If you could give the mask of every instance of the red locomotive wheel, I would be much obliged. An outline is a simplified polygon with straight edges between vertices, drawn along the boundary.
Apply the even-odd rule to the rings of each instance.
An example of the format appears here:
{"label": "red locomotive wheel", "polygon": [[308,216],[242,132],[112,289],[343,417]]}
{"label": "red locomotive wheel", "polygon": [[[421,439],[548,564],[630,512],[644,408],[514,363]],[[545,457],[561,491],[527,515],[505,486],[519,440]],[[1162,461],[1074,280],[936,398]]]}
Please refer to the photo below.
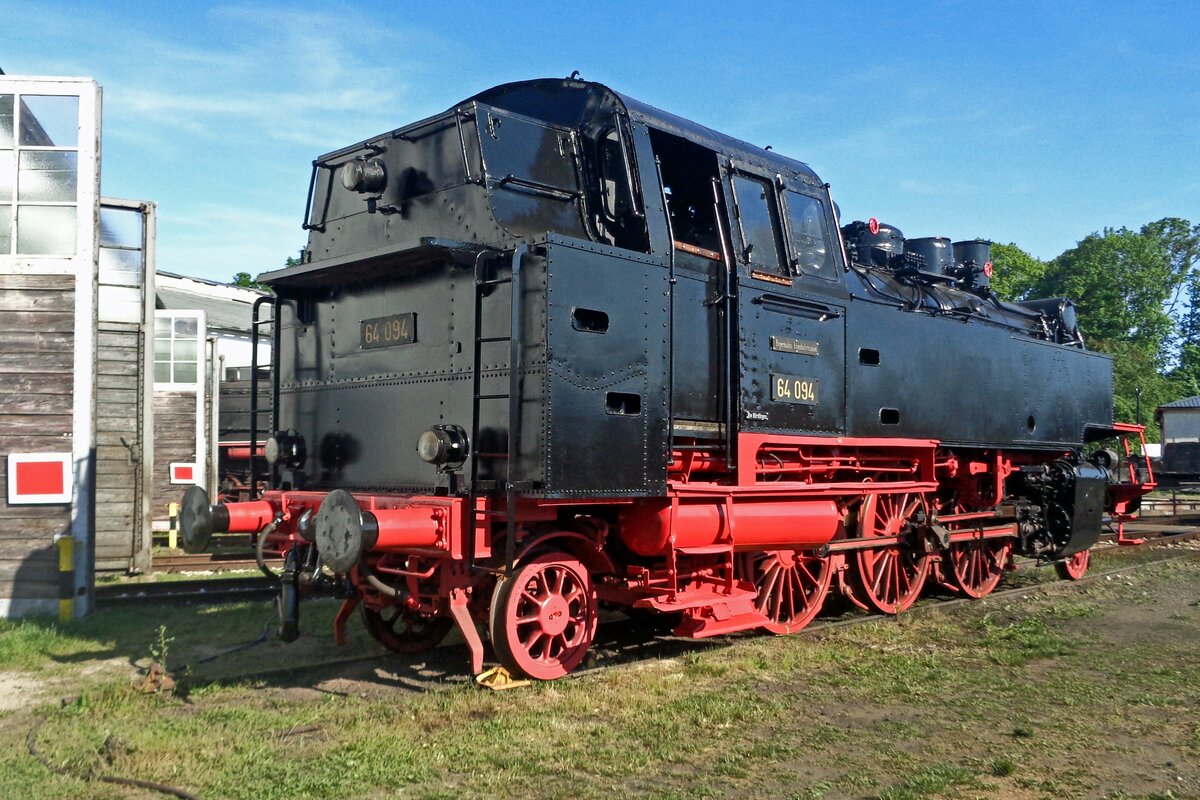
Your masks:
{"label": "red locomotive wheel", "polygon": [[560,551],[543,554],[520,566],[510,578],[498,581],[493,595],[490,622],[490,633],[496,656],[503,666],[516,675],[543,680],[551,680],[564,676],[582,662],[594,637],[597,624],[597,603],[586,569],[577,559]]}
{"label": "red locomotive wheel", "polygon": [[[870,608],[885,614],[898,614],[911,606],[920,594],[929,571],[930,561],[928,554],[915,551],[911,546],[903,543],[872,549],[859,550],[856,554],[856,595]],[[902,535],[907,521],[925,507],[923,498],[918,494],[902,493],[898,494],[873,494],[864,501],[859,516],[859,535],[866,538]]]}
{"label": "red locomotive wheel", "polygon": [[453,625],[453,619],[441,617],[423,618],[401,606],[391,605],[379,612],[362,605],[363,622],[368,631],[382,646],[394,652],[409,654],[424,652],[440,644]]}
{"label": "red locomotive wheel", "polygon": [[830,588],[833,572],[830,557],[821,558],[806,552],[791,550],[776,551],[744,554],[739,561],[739,577],[753,582],[758,590],[757,609],[771,621],[762,627],[771,632],[780,635],[793,633],[805,627],[820,611]]}
{"label": "red locomotive wheel", "polygon": [[1079,580],[1085,575],[1090,564],[1091,550],[1083,550],[1063,560],[1055,562],[1055,568],[1061,578],[1065,580]]}
{"label": "red locomotive wheel", "polygon": [[969,597],[978,599],[992,592],[1000,582],[1012,548],[1012,542],[1008,539],[977,539],[951,544],[948,555],[955,587]]}

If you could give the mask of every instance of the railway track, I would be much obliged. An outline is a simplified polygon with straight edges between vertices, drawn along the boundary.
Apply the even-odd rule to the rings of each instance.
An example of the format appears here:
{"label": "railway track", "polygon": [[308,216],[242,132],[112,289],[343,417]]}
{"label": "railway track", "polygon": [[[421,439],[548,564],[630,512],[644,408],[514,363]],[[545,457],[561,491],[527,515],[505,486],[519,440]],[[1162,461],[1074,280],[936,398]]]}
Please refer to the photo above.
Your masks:
{"label": "railway track", "polygon": [[262,575],[244,578],[198,579],[151,583],[147,582],[101,585],[96,587],[95,596],[99,607],[148,604],[225,603],[257,599],[268,599],[274,597],[277,591],[276,582]]}
{"label": "railway track", "polygon": [[159,572],[176,573],[198,571],[211,571],[216,572],[258,569],[253,554],[221,554],[199,553],[200,554],[156,555],[153,559],[153,570]]}

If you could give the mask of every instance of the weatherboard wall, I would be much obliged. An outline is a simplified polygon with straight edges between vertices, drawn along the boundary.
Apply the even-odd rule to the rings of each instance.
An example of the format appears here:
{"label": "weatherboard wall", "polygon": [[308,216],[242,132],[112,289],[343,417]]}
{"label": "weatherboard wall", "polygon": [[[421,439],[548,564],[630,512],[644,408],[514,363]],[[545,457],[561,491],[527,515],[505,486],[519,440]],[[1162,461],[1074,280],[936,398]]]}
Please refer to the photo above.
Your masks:
{"label": "weatherboard wall", "polygon": [[[73,275],[0,274],[0,453],[68,452],[72,449],[74,365],[75,279]],[[59,588],[57,537],[71,537],[72,525],[71,504],[31,505],[5,503],[0,509],[0,612],[9,616],[34,612],[57,613]],[[0,458],[0,481],[9,486],[7,458]]]}

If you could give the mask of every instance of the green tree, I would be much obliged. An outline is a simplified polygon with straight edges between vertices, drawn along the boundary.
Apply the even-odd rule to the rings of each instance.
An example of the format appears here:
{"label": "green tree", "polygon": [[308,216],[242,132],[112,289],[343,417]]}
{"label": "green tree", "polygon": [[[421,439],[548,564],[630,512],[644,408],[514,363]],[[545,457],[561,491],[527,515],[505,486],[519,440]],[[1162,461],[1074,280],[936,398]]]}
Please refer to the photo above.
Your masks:
{"label": "green tree", "polygon": [[[238,272],[233,277],[231,285],[265,291],[270,291],[270,287],[255,280],[251,274],[247,272]],[[283,266],[285,269],[299,266],[304,262],[304,258],[306,251],[305,247],[299,248],[297,256],[290,256],[286,258]]]}
{"label": "green tree", "polygon": [[238,272],[233,277],[230,285],[246,288],[256,289],[265,291],[269,290],[269,287],[255,280],[251,274],[246,272]]}
{"label": "green tree", "polygon": [[1177,291],[1179,278],[1173,271],[1166,242],[1152,233],[1119,228],[1091,234],[1049,263],[1034,291],[1040,296],[1070,298],[1076,303],[1082,331],[1092,347],[1113,353],[1116,342],[1132,344],[1146,357],[1142,363],[1152,365],[1156,371],[1164,367],[1177,326],[1168,309],[1168,302]]}
{"label": "green tree", "polygon": [[1034,292],[1046,269],[1046,263],[1033,256],[1012,242],[1005,244],[993,244],[991,254],[993,269],[991,280],[991,287],[1001,299],[1015,302],[1032,298]]}

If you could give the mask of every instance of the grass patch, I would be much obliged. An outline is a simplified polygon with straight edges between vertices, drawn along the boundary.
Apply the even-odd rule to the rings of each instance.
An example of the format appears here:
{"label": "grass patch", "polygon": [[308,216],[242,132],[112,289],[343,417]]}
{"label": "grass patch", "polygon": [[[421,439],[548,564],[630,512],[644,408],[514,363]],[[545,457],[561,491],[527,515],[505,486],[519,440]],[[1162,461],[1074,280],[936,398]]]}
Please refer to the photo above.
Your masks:
{"label": "grass patch", "polygon": [[1073,644],[1049,628],[1042,617],[1028,617],[1006,624],[998,624],[989,615],[981,619],[982,643],[993,663],[1009,666],[1022,665],[1031,660],[1062,656],[1072,651]]}
{"label": "grass patch", "polygon": [[923,769],[899,785],[887,789],[880,793],[879,800],[911,800],[944,794],[949,788],[961,786],[977,786],[976,775],[973,770],[953,764],[939,764]]}

